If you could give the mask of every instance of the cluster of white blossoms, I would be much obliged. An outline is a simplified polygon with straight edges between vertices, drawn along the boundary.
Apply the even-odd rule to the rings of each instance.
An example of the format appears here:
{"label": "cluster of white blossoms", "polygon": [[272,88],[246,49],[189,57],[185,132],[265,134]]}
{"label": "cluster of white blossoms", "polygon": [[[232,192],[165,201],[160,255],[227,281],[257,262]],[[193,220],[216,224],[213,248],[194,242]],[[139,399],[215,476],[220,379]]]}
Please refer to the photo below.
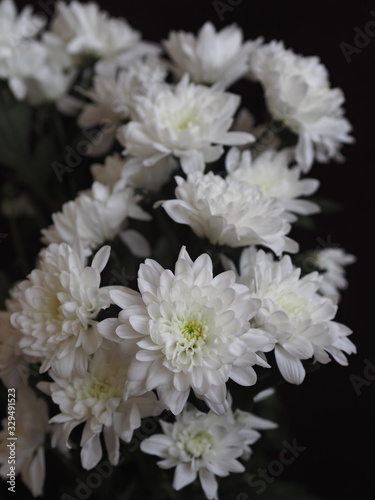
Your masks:
{"label": "cluster of white blossoms", "polygon": [[[322,210],[314,197],[320,181],[306,176],[313,163],[341,158],[341,146],[352,141],[350,124],[344,116],[342,91],[330,88],[327,71],[317,58],[296,55],[279,41],[245,40],[243,32],[236,24],[217,30],[207,21],[197,34],[174,30],[159,44],[145,42],[124,18],[113,18],[95,3],[57,2],[49,25],[28,6],[18,14],[13,0],[0,0],[0,83],[10,101],[21,100],[34,109],[49,102],[40,115],[49,123],[60,113],[57,128],[86,129],[90,144],[76,183],[80,190],[72,195],[72,185],[60,176],[59,190],[71,190],[41,232],[41,248],[33,271],[11,288],[5,311],[0,311],[0,380],[5,387],[17,389],[17,471],[34,496],[42,495],[45,475],[44,446],[63,451],[66,460],[74,460],[73,448],[79,448],[82,468],[91,470],[107,457],[111,467],[120,464],[125,449],[129,464],[133,459],[128,447],[145,418],[152,420],[153,429],[140,445],[140,451],[162,458],[156,463],[163,469],[175,468],[173,487],[176,491],[198,480],[208,500],[218,500],[218,477],[244,472],[260,430],[274,429],[275,424],[240,408],[252,409],[253,396],[272,379],[301,385],[310,366],[334,360],[345,366],[356,349],[349,337],[352,330],[335,320],[340,293],[347,285],[344,268],[356,259],[340,248],[310,252],[315,271],[305,275],[297,263],[299,248],[293,226]],[[231,90],[239,80],[250,94],[255,81],[262,85],[269,115],[294,134],[279,134],[268,144],[261,142],[268,123],[254,123],[252,132],[245,123],[248,111],[241,108],[241,96]],[[0,476],[8,474],[5,424],[0,434]]]}

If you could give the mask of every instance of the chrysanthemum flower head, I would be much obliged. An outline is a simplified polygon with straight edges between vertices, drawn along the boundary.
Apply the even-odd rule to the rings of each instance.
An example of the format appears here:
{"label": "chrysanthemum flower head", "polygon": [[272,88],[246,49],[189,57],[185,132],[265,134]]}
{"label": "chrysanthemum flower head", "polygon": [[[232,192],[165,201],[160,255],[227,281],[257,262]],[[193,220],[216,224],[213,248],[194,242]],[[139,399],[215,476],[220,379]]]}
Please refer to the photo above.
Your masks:
{"label": "chrysanthemum flower head", "polygon": [[148,220],[152,217],[142,209],[138,204],[140,197],[136,195],[133,189],[123,179],[115,183],[103,184],[97,181],[93,183],[91,189],[80,193],[75,200],[64,203],[61,212],[52,213],[53,225],[42,231],[44,243],[58,243],[65,242],[72,246],[77,239],[82,243],[86,255],[90,255],[94,249],[96,249],[105,242],[113,239],[124,229],[128,217],[144,220]]}
{"label": "chrysanthemum flower head", "polygon": [[182,31],[172,31],[164,42],[164,46],[173,63],[172,69],[180,79],[184,73],[188,73],[194,82],[222,88],[228,87],[243,76],[249,69],[248,62],[249,54],[260,41],[243,43],[243,31],[235,25],[224,27],[221,31],[216,31],[212,23],[206,22],[196,36]]}
{"label": "chrysanthemum flower head", "polygon": [[238,247],[250,245],[262,245],[273,250],[278,256],[283,252],[297,252],[298,244],[286,236],[290,230],[289,217],[282,204],[274,198],[266,198],[259,186],[245,183],[231,177],[223,178],[210,172],[204,175],[200,171],[188,175],[186,180],[181,177],[176,177],[177,187],[175,191],[176,199],[164,201],[162,205],[170,217],[176,222],[189,225],[198,236],[207,238],[214,245],[226,245],[232,247]]}
{"label": "chrysanthemum flower head", "polygon": [[174,477],[173,488],[178,490],[193,482],[198,475],[204,494],[208,499],[217,500],[217,494],[218,484],[215,476],[224,477],[233,472],[242,473],[245,469],[238,459],[250,456],[250,445],[259,440],[260,434],[251,427],[246,417],[251,415],[244,412],[238,419],[230,408],[225,414],[219,416],[211,412],[206,414],[189,405],[176,418],[175,423],[160,422],[164,434],[156,434],[144,440],[141,444],[141,450],[146,453],[159,456],[163,459],[158,462],[159,468],[166,469],[176,467]]}
{"label": "chrysanthemum flower head", "polygon": [[102,457],[101,434],[103,434],[109,461],[116,466],[120,457],[119,452],[120,438],[127,442],[131,440],[134,430],[140,426],[142,417],[155,416],[160,414],[162,410],[161,405],[157,402],[155,394],[151,392],[135,398],[123,399],[124,386],[126,381],[127,366],[122,353],[118,346],[108,342],[103,344],[95,353],[91,359],[86,373],[81,375],[72,375],[68,377],[61,377],[52,370],[49,372],[54,382],[45,382],[39,383],[38,387],[51,396],[52,400],[59,406],[60,412],[51,419],[51,423],[62,426],[61,433],[69,449],[69,437],[73,429],[80,424],[85,423],[80,441],[81,451],[81,464],[86,469],[91,469],[96,466]]}
{"label": "chrysanthemum flower head", "polygon": [[242,385],[252,385],[257,381],[253,365],[268,366],[258,352],[272,349],[273,341],[268,335],[258,330],[254,332],[248,325],[258,308],[260,302],[252,300],[247,287],[235,283],[235,275],[231,270],[213,277],[212,260],[204,253],[193,262],[184,246],[180,252],[174,271],[162,268],[155,260],[147,259],[140,267],[138,276],[139,294],[131,290],[113,291],[110,296],[123,310],[117,320],[105,320],[99,324],[99,330],[106,338],[123,342],[136,348],[135,359],[131,362],[128,374],[127,394],[140,394],[155,389],[162,404],[176,415],[182,411],[191,390],[217,413],[223,413],[228,408],[226,382],[230,378]]}
{"label": "chrysanthemum flower head", "polygon": [[111,303],[107,288],[100,288],[100,274],[109,259],[110,247],[104,247],[97,252],[90,267],[85,265],[85,257],[66,244],[50,244],[40,255],[39,267],[31,272],[27,279],[18,284],[13,290],[11,299],[12,307],[11,324],[22,334],[18,345],[24,353],[33,357],[42,363],[40,372],[47,371],[52,365],[63,377],[73,372],[85,373],[89,355],[95,352],[102,342],[102,338],[96,329],[96,317],[101,309],[106,309]]}
{"label": "chrysanthemum flower head", "polygon": [[256,185],[260,187],[265,198],[275,198],[284,208],[289,213],[289,219],[292,223],[295,219],[294,214],[309,215],[320,211],[320,207],[315,203],[309,200],[299,198],[302,196],[312,195],[317,189],[319,185],[319,180],[309,178],[301,179],[301,169],[296,165],[289,167],[294,155],[293,149],[285,149],[280,151],[272,150],[268,150],[253,158],[249,151],[239,152],[238,148],[232,148],[228,153],[226,159],[226,166],[230,177],[246,183],[250,185]]}
{"label": "chrysanthemum flower head", "polygon": [[98,58],[109,58],[117,54],[134,48],[140,42],[140,34],[132,28],[130,26],[125,19],[119,19],[110,17],[107,12],[100,10],[99,5],[94,2],[89,2],[85,4],[77,1],[73,1],[69,3],[58,1],[56,8],[56,14],[52,21],[51,28],[52,33],[64,41],[68,53],[76,55],[92,55]]}
{"label": "chrysanthemum flower head", "polygon": [[321,363],[328,363],[330,359],[328,352],[338,362],[343,365],[348,364],[344,353],[349,354],[357,352],[355,346],[347,337],[353,332],[344,325],[333,321],[337,311],[337,306],[328,297],[322,297],[318,292],[320,287],[321,279],[317,271],[301,277],[301,270],[293,265],[289,256],[285,256],[279,261],[274,260],[272,254],[267,254],[262,250],[257,251],[253,248],[248,248],[242,252],[240,264],[239,282],[246,284],[254,298],[258,298],[262,301],[262,305],[251,321],[254,327],[258,327],[272,334],[276,340],[275,349],[276,362],[283,377],[290,383],[300,384],[304,380],[305,372],[302,361],[311,358]]}
{"label": "chrysanthemum flower head", "polygon": [[273,41],[258,48],[251,54],[250,65],[252,74],[263,86],[268,109],[274,118],[280,120],[299,137],[296,148],[296,160],[304,172],[308,171],[311,167],[315,158],[320,162],[326,162],[331,159],[341,159],[340,150],[342,144],[353,142],[353,138],[350,134],[352,127],[348,120],[344,116],[342,105],[345,97],[340,89],[330,87],[327,70],[317,57],[302,57],[285,48],[282,42]]}
{"label": "chrysanthemum flower head", "polygon": [[204,170],[205,164],[217,160],[223,152],[223,145],[245,144],[253,141],[253,136],[249,133],[228,131],[232,124],[234,115],[239,104],[239,96],[188,82],[189,78],[186,74],[174,88],[160,88],[152,90],[148,95],[138,99],[134,109],[136,119],[120,128],[118,134],[119,141],[126,146],[125,153],[142,159],[145,166],[151,166],[164,157],[172,155],[178,158],[185,173]]}

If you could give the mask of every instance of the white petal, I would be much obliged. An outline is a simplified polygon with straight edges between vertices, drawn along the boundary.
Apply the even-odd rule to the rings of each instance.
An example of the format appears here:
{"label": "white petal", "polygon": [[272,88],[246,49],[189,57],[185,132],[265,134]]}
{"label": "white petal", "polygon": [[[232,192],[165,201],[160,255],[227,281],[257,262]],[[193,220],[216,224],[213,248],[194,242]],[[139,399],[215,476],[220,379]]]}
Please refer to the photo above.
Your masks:
{"label": "white petal", "polygon": [[148,438],[147,438],[141,442],[140,447],[143,452],[146,453],[159,456],[164,457],[168,456],[168,451],[171,445],[171,439],[163,434],[156,434]]}
{"label": "white petal", "polygon": [[110,256],[111,248],[110,246],[106,245],[101,248],[96,254],[93,259],[91,266],[95,268],[100,272],[102,272],[105,267],[106,266]]}
{"label": "white petal", "polygon": [[203,468],[199,470],[199,478],[204,492],[206,496],[209,500],[215,500],[217,497],[217,493],[218,485],[216,480],[214,474],[207,469]]}
{"label": "white petal", "polygon": [[289,354],[289,353],[280,347],[276,346],[275,351],[275,356],[278,367],[283,377],[290,383],[297,384],[301,384],[305,377],[305,371],[302,362],[298,359]]}
{"label": "white petal", "polygon": [[189,464],[179,464],[176,468],[174,476],[173,487],[177,491],[194,481],[197,475],[197,474],[192,468]]}
{"label": "white petal", "polygon": [[151,249],[148,241],[142,234],[134,230],[128,229],[120,233],[119,236],[120,238],[130,250],[133,255],[143,258],[149,257],[151,253]]}
{"label": "white petal", "polygon": [[89,470],[93,468],[97,465],[100,460],[102,456],[102,450],[100,441],[100,437],[97,433],[91,437],[81,449],[81,461],[83,469]]}

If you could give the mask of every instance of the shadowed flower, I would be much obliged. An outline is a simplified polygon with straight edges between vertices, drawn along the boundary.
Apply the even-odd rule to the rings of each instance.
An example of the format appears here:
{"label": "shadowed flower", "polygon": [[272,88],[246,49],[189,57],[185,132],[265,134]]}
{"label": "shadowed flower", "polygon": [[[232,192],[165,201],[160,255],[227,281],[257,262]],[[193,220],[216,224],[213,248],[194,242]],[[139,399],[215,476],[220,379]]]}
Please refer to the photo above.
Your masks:
{"label": "shadowed flower", "polygon": [[[44,444],[48,430],[48,408],[46,402],[42,399],[37,397],[32,389],[25,385],[21,384],[17,390],[17,394],[15,406],[16,409],[14,422],[16,427],[15,434],[15,461],[15,474],[20,475],[22,481],[31,492],[34,497],[42,496],[45,477],[45,467]],[[2,429],[0,432],[0,476],[5,480],[9,480],[11,461],[9,445],[13,442],[9,439],[8,431],[11,420],[5,419],[2,422]]]}
{"label": "shadowed flower", "polygon": [[218,500],[217,492],[218,486],[215,476],[224,477],[233,472],[239,473],[244,472],[245,468],[237,459],[243,458],[248,459],[251,453],[250,446],[259,439],[260,435],[251,425],[251,414],[244,412],[240,414],[233,414],[230,408],[225,414],[219,416],[211,412],[207,414],[201,412],[188,404],[183,412],[176,417],[175,423],[160,422],[164,434],[156,434],[144,440],[141,444],[141,450],[145,453],[156,455],[163,459],[158,462],[159,468],[166,469],[176,467],[174,477],[173,488],[179,490],[195,480],[198,476],[205,495],[209,500]]}
{"label": "shadowed flower", "polygon": [[80,443],[81,449],[81,464],[86,469],[91,469],[97,465],[102,457],[101,433],[103,433],[104,441],[110,462],[117,466],[120,456],[119,439],[130,442],[134,430],[141,425],[141,418],[160,415],[162,409],[156,398],[155,394],[151,392],[139,397],[131,398],[124,400],[123,396],[127,367],[121,352],[117,345],[108,342],[98,349],[90,361],[87,373],[82,376],[70,376],[65,378],[59,377],[52,369],[49,374],[53,378],[53,382],[42,382],[38,384],[39,388],[50,395],[55,404],[59,405],[60,413],[51,418],[50,423],[62,426],[61,433],[66,442],[66,446],[70,449],[69,437],[73,429],[80,424],[85,423]]}

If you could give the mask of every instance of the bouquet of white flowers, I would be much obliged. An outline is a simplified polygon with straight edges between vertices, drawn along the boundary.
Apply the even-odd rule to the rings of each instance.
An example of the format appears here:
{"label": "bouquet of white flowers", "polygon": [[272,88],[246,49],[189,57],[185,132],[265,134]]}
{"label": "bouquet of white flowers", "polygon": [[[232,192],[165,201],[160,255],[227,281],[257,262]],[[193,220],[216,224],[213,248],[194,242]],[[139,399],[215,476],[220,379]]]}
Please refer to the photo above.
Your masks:
{"label": "bouquet of white flowers", "polygon": [[[18,12],[12,0],[0,0],[0,134],[2,178],[2,212],[8,221],[15,252],[3,279],[4,310],[0,314],[0,376],[7,409],[0,434],[0,473],[10,492],[18,490],[18,476],[34,497],[42,495],[50,464],[66,467],[66,479],[56,483],[56,498],[170,499],[185,498],[250,498],[245,492],[277,494],[260,472],[274,441],[281,440],[277,388],[280,383],[301,384],[311,371],[331,361],[347,366],[347,356],[356,352],[349,328],[335,320],[341,291],[347,286],[344,268],[356,258],[340,248],[301,249],[295,235],[308,230],[313,215],[331,206],[316,195],[320,181],[307,176],[313,164],[342,160],[341,146],[352,142],[351,125],[344,115],[342,90],[330,86],[327,70],[317,57],[299,56],[279,41],[245,40],[241,28],[233,24],[218,30],[207,21],[196,34],[174,30],[159,44],[144,41],[125,19],[112,17],[95,3],[58,2],[48,21],[29,6]],[[275,476],[304,449],[297,442],[281,438],[283,450],[267,471]],[[255,89],[263,94],[263,111],[255,113],[243,105],[243,97]]]}

